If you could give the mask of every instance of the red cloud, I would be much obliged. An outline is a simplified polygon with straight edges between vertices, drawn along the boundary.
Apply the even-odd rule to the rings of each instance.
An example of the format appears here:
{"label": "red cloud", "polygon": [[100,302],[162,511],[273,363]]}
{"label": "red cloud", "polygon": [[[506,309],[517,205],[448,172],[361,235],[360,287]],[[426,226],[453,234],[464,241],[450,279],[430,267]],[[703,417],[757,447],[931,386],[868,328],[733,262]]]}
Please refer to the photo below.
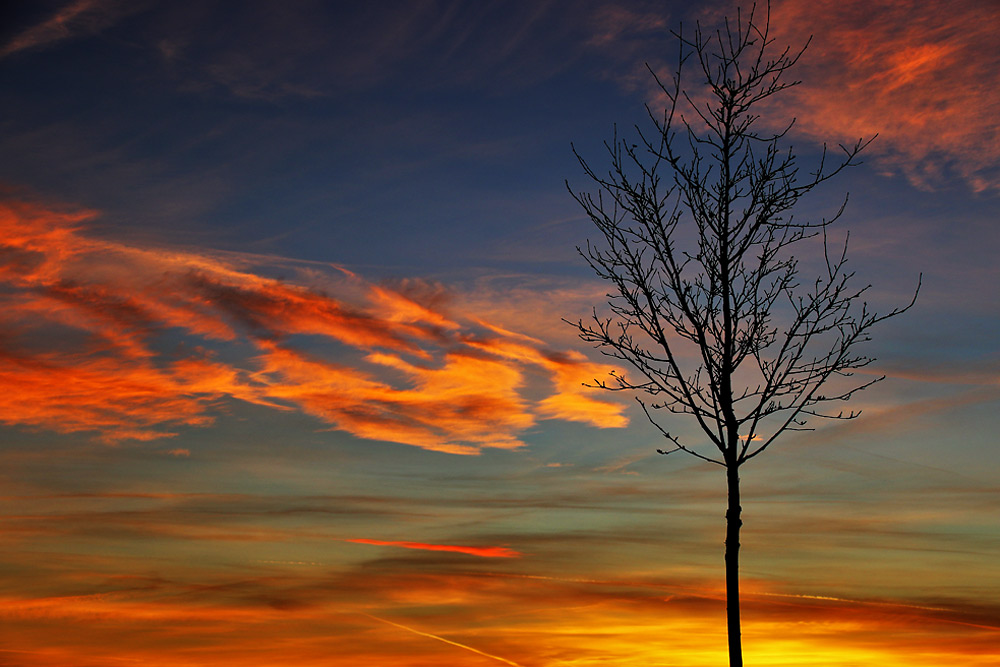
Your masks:
{"label": "red cloud", "polygon": [[[65,432],[94,431],[105,441],[169,437],[180,427],[212,424],[220,400],[237,399],[275,408],[303,410],[336,428],[363,438],[396,442],[442,452],[473,454],[485,447],[516,448],[523,444],[518,435],[541,417],[566,419],[605,426],[624,426],[623,406],[585,396],[579,382],[607,372],[579,355],[545,351],[541,342],[468,317],[455,318],[442,310],[440,290],[412,282],[393,287],[371,285],[346,270],[323,276],[325,290],[337,290],[343,297],[266,277],[252,270],[260,258],[127,245],[88,236],[83,227],[93,212],[65,212],[25,202],[0,202],[0,379],[15,390],[0,396],[0,422]],[[524,397],[538,371],[550,378],[549,393],[533,402]],[[302,336],[310,336],[310,353],[301,350]]]}
{"label": "red cloud", "polygon": [[388,546],[420,550],[453,552],[487,558],[517,558],[522,555],[518,552],[505,547],[483,547],[433,544],[417,542],[399,541],[388,541],[365,539],[349,539],[348,542],[381,546]]}
{"label": "red cloud", "polygon": [[865,0],[773,0],[771,23],[778,43],[802,46],[812,35],[812,43],[794,74],[804,83],[777,98],[785,115],[797,117],[797,130],[815,137],[849,142],[880,133],[873,150],[884,165],[901,171],[916,184],[929,188],[949,172],[965,179],[975,190],[1000,189],[1000,89],[995,85],[1000,53],[996,47],[996,26],[1000,24],[1000,5],[976,0],[954,0],[946,5],[909,0],[872,3]]}
{"label": "red cloud", "polygon": [[[760,103],[761,121],[780,131],[794,118],[793,133],[823,142],[850,144],[879,135],[866,154],[887,171],[902,173],[916,186],[930,190],[947,178],[961,178],[975,191],[1000,190],[1000,89],[994,84],[1000,63],[1000,51],[996,47],[996,26],[1000,24],[1000,4],[974,0],[954,0],[946,5],[915,0],[771,0],[769,39],[774,39],[773,51],[787,47],[796,50],[810,44],[790,76],[802,83]],[[652,83],[644,68],[639,80],[649,87],[650,107],[663,109],[666,99],[661,90]],[[700,12],[704,27],[720,25],[724,14],[720,7],[711,3]],[[676,64],[666,59],[654,63],[666,81]],[[702,91],[690,90],[697,104],[705,101]],[[625,86],[635,86],[636,76],[623,77]],[[763,3],[758,3],[756,19],[762,24]],[[690,85],[698,79],[690,67]]]}

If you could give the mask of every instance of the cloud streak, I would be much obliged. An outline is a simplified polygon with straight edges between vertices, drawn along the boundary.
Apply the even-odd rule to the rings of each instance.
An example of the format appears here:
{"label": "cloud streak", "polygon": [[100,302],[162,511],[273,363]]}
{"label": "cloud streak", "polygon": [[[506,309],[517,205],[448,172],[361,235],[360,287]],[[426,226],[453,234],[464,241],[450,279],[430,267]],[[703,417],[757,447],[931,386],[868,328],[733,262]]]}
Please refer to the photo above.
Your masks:
{"label": "cloud streak", "polygon": [[68,4],[47,19],[21,32],[0,49],[0,59],[21,51],[47,47],[64,40],[80,35],[97,33],[115,23],[124,16],[141,8],[140,3],[121,2],[121,0],[77,0]]}
{"label": "cloud streak", "polygon": [[506,547],[499,547],[495,546],[485,547],[454,545],[447,545],[405,541],[388,541],[358,538],[345,540],[352,543],[403,548],[408,549],[465,554],[485,558],[518,558],[522,555],[516,551]]}
{"label": "cloud streak", "polygon": [[523,667],[519,663],[480,650],[475,648],[437,635],[422,631],[416,629],[390,620],[366,614],[370,618],[407,631],[420,636],[436,640],[447,644],[452,645],[514,667]]}
{"label": "cloud streak", "polygon": [[625,426],[624,405],[602,401],[585,394],[580,382],[608,372],[579,354],[549,350],[542,342],[485,322],[474,313],[446,313],[437,288],[412,281],[394,286],[373,284],[338,266],[320,275],[313,269],[295,272],[306,284],[266,277],[266,258],[121,244],[89,235],[84,228],[97,214],[10,200],[0,203],[0,298],[4,306],[0,321],[0,379],[13,390],[0,397],[0,422],[67,433],[93,431],[104,441],[149,440],[175,435],[179,428],[210,425],[230,399],[281,410],[299,410],[360,438],[395,442],[448,453],[475,454],[485,447],[512,449],[523,445],[520,434],[541,419],[555,418],[604,427]]}

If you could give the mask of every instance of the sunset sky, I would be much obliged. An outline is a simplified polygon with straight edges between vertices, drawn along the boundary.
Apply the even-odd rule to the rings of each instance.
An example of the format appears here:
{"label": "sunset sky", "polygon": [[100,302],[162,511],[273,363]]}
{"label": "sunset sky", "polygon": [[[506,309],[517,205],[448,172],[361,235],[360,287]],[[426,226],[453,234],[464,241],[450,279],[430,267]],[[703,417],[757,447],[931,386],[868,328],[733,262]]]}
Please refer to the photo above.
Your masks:
{"label": "sunset sky", "polygon": [[[724,538],[725,476],[717,466],[655,451],[666,444],[631,398],[582,386],[614,368],[561,320],[587,317],[608,291],[576,252],[597,233],[566,189],[591,190],[570,146],[603,168],[603,141],[647,120],[644,105],[661,103],[646,66],[667,73],[677,50],[669,29],[716,23],[736,6],[725,2],[406,0],[359,3],[310,1],[41,0],[9,3],[0,13],[0,661],[3,667],[221,666],[707,667],[725,664]],[[983,667],[1000,664],[1000,225],[1000,4],[978,0],[773,0],[771,29],[780,44],[810,45],[794,74],[804,82],[771,102],[761,122],[775,129],[797,119],[789,138],[807,171],[829,145],[877,135],[862,164],[820,188],[795,211],[804,220],[828,216],[851,194],[837,234],[850,230],[850,265],[879,311],[907,303],[922,272],[923,287],[914,309],[874,330],[871,372],[888,378],[850,401],[862,417],[788,435],[743,468],[744,652],[752,667]],[[697,438],[694,424],[669,414],[661,422],[681,437]]]}

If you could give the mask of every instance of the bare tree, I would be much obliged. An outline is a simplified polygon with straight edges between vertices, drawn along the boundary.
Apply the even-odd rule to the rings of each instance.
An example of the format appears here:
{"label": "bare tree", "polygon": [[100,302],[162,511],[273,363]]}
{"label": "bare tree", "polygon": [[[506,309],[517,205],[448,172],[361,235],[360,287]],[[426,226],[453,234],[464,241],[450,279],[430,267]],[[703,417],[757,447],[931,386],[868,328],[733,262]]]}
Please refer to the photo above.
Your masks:
{"label": "bare tree", "polygon": [[[915,302],[880,315],[865,302],[868,286],[855,287],[847,263],[847,241],[834,247],[826,231],[842,214],[847,198],[831,218],[800,222],[791,211],[801,197],[851,165],[871,140],[840,147],[834,158],[824,149],[813,172],[801,173],[793,150],[783,144],[791,124],[778,131],[760,121],[761,103],[797,83],[786,76],[805,49],[777,48],[769,34],[769,11],[759,18],[753,9],[714,31],[675,32],[679,47],[677,67],[670,80],[654,77],[667,102],[662,115],[647,107],[652,127],[638,130],[636,143],[615,136],[605,144],[611,163],[606,175],[599,174],[573,149],[597,194],[570,191],[602,234],[603,242],[579,250],[599,276],[613,284],[606,311],[594,311],[592,320],[573,322],[582,338],[632,370],[595,384],[602,389],[634,391],[648,418],[670,444],[661,454],[680,451],[726,469],[728,496],[725,548],[728,641],[731,666],[742,665],[739,599],[740,466],[765,451],[782,433],[807,429],[810,418],[853,419],[859,415],[832,407],[882,379],[877,376],[851,377],[874,359],[857,350],[875,324],[908,310]],[[691,416],[707,439],[699,445],[669,433],[656,410]],[[794,248],[811,249],[819,259],[816,279],[802,279]],[[694,69],[694,83],[687,83],[688,68]]]}

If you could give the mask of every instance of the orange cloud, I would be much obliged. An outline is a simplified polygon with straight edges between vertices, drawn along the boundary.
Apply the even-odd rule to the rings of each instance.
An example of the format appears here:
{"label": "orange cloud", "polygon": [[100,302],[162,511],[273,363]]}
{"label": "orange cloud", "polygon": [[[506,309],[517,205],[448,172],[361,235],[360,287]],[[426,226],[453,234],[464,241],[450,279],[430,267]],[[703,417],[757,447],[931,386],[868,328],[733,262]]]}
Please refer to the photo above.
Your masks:
{"label": "orange cloud", "polygon": [[475,454],[481,447],[516,448],[524,445],[515,435],[535,423],[526,403],[517,392],[521,375],[519,369],[488,358],[478,358],[458,351],[445,355],[443,366],[417,366],[388,353],[369,354],[368,361],[403,371],[413,383],[412,388],[398,388],[352,368],[327,363],[288,349],[274,347],[260,357],[263,369],[260,377],[267,383],[266,395],[296,403],[306,412],[359,437],[408,444],[430,450],[456,454]]}
{"label": "orange cloud", "polygon": [[[83,226],[96,215],[17,201],[0,201],[0,325],[0,379],[15,390],[0,397],[0,423],[69,432],[94,431],[105,441],[170,437],[180,428],[211,424],[222,401],[235,399],[284,410],[301,409],[334,427],[362,438],[395,442],[441,452],[475,454],[485,447],[512,449],[524,445],[519,436],[540,418],[557,418],[604,426],[624,426],[623,406],[587,396],[579,382],[607,372],[578,354],[547,351],[538,340],[487,323],[472,314],[459,318],[445,312],[443,289],[416,281],[374,286],[344,269],[321,275],[312,269],[303,276],[322,281],[324,291],[260,275],[258,265],[274,258],[132,246],[89,236]],[[531,400],[539,372],[549,379],[545,396]],[[298,348],[309,341],[310,353]]]}
{"label": "orange cloud", "polygon": [[236,371],[208,360],[187,359],[161,369],[148,362],[134,363],[125,358],[82,357],[77,355],[40,354],[30,358],[0,351],[0,383],[5,389],[0,395],[0,423],[39,426],[60,432],[99,431],[103,440],[113,442],[127,439],[150,440],[176,434],[171,429],[181,425],[202,426],[212,423],[213,419],[207,412],[210,402],[226,394],[252,399],[239,385]]}
{"label": "orange cloud", "polygon": [[525,344],[516,340],[494,338],[468,342],[473,346],[503,357],[533,364],[549,371],[555,390],[552,394],[539,402],[538,411],[541,416],[585,423],[599,427],[625,427],[629,421],[624,415],[624,406],[619,403],[610,403],[593,398],[593,390],[586,385],[594,386],[596,380],[607,380],[610,367],[590,362],[581,353],[574,351],[556,352]]}
{"label": "orange cloud", "polygon": [[485,547],[450,545],[445,545],[403,541],[388,541],[365,539],[358,538],[346,540],[347,542],[380,546],[389,546],[410,549],[458,553],[487,558],[517,558],[522,555],[518,552],[505,547]]}
{"label": "orange cloud", "polygon": [[972,0],[956,0],[945,5],[909,0],[872,3],[864,0],[772,0],[772,25],[778,44],[803,45],[811,35],[812,43],[794,74],[803,84],[775,98],[783,115],[797,117],[797,131],[819,139],[849,142],[880,134],[872,149],[882,165],[901,172],[917,185],[930,188],[950,174],[966,180],[975,191],[1000,190],[1000,91],[995,84],[1000,55],[996,47],[996,26],[1000,24],[1000,5]]}

